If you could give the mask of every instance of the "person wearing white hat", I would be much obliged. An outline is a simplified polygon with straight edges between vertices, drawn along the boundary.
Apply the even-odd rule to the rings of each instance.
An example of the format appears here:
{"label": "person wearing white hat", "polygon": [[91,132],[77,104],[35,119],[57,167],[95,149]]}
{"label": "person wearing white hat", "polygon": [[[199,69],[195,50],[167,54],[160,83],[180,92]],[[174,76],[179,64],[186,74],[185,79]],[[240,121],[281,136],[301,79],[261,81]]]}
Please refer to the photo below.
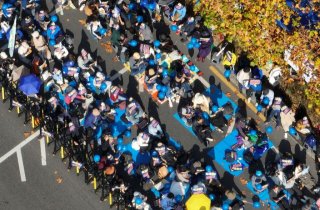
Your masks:
{"label": "person wearing white hat", "polygon": [[44,37],[37,31],[34,31],[32,34],[32,40],[31,40],[34,46],[39,53],[42,58],[50,60],[52,59],[51,53],[48,47]]}

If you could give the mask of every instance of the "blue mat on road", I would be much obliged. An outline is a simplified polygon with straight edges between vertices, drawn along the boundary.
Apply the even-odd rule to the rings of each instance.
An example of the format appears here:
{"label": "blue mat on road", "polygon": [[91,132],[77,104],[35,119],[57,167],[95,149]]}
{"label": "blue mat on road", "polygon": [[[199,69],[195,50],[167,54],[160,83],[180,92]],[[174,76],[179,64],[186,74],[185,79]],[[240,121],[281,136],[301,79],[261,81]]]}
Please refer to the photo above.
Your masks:
{"label": "blue mat on road", "polygon": [[[209,156],[219,164],[227,171],[231,174],[235,176],[237,176],[241,175],[243,171],[231,171],[229,167],[232,163],[227,162],[224,158],[225,154],[225,150],[230,149],[233,145],[237,143],[236,136],[237,136],[239,131],[235,130],[232,132],[226,137],[222,140],[216,145],[208,153]],[[243,159],[243,154],[245,150],[246,149],[241,148],[236,150],[237,154],[238,160],[234,161],[234,163],[240,162],[245,166],[243,167],[248,167],[248,165]],[[269,140],[269,148],[273,147],[273,143]]]}
{"label": "blue mat on road", "polygon": [[[192,127],[188,127],[180,117],[178,113],[175,113],[173,116],[179,123],[183,125],[183,127],[185,127],[193,136],[197,137],[195,133],[193,132]],[[210,123],[210,127],[213,132],[215,129],[215,127],[211,124]]]}
{"label": "blue mat on road", "polygon": [[195,133],[193,132],[192,127],[190,127],[186,126],[186,125],[182,119],[180,117],[178,113],[176,113],[172,116],[181,124],[182,124],[182,126],[188,130],[192,135],[196,137]]}
{"label": "blue mat on road", "polygon": [[[214,148],[209,151],[208,154],[214,160],[223,167],[225,171],[227,171],[231,174],[235,176],[237,176],[241,175],[243,171],[231,171],[229,167],[230,167],[231,163],[227,162],[224,158],[226,149],[231,149],[232,145],[236,144],[237,143],[236,136],[238,135],[238,131],[236,130],[235,130],[232,132],[225,138],[216,145],[215,144]],[[244,149],[238,149],[237,151],[237,155],[238,159],[233,163],[240,162],[246,167],[248,166],[246,162],[243,160],[242,160]]]}
{"label": "blue mat on road", "polygon": [[178,142],[171,137],[169,137],[169,143],[168,141],[169,145],[170,145],[174,147],[178,150],[179,150],[183,147],[182,146],[180,142]]}
{"label": "blue mat on road", "polygon": [[132,159],[135,163],[137,165],[145,164],[149,164],[151,159],[149,152],[141,153],[138,151],[132,148],[132,144],[130,143],[126,145],[124,145],[125,148],[123,152],[126,153],[130,153],[132,155]]}
{"label": "blue mat on road", "polygon": [[[205,93],[204,94],[210,97],[213,103],[219,105],[217,106],[221,107],[227,103],[229,102],[231,103],[234,110],[234,113],[237,112],[238,107],[236,103],[226,96],[217,86],[213,85],[211,85],[210,88],[206,89]],[[229,120],[231,116],[225,116],[227,120],[228,119]]]}
{"label": "blue mat on road", "polygon": [[[260,200],[264,202],[266,204],[264,205],[270,204],[270,206],[272,210],[276,210],[279,209],[279,206],[270,198],[269,193],[269,189],[267,189],[263,191],[260,193],[256,193],[253,188],[251,180],[249,183],[248,181],[247,187],[252,193],[259,196]],[[291,195],[290,194],[288,191],[284,190],[284,192],[289,199]]]}
{"label": "blue mat on road", "polygon": [[112,136],[114,136],[116,137],[120,135],[124,132],[133,125],[130,123],[126,123],[120,119],[123,114],[125,114],[125,110],[122,110],[118,108],[116,108],[115,111],[116,111],[114,123],[111,124],[111,127],[113,127],[112,132]]}

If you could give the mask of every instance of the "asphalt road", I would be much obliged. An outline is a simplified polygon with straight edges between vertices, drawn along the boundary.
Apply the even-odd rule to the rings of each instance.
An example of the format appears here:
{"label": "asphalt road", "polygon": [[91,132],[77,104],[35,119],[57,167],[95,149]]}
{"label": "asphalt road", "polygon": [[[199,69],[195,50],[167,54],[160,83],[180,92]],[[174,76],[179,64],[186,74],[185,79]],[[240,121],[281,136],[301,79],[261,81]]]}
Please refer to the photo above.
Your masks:
{"label": "asphalt road", "polygon": [[[52,156],[52,147],[46,147],[46,166],[41,166],[41,157],[39,140],[35,139],[25,146],[21,151],[26,177],[26,182],[21,182],[18,162],[16,153],[0,164],[0,209],[106,209],[107,204],[99,202],[99,196],[95,195],[93,191],[92,185],[85,185],[81,174],[77,178],[74,169],[68,173],[66,165],[61,160],[59,156]],[[152,101],[150,97],[147,93],[139,94],[137,84],[134,79],[126,72],[114,81],[123,86],[129,95],[142,102],[144,108],[149,115],[159,119],[166,129],[169,134],[176,140],[181,142],[186,150],[192,150],[194,155],[200,157],[204,158],[206,162],[214,164],[218,171],[223,183],[227,188],[231,188],[247,196],[247,200],[250,201],[252,196],[245,186],[242,186],[238,179],[223,170],[218,164],[207,157],[206,154],[214,145],[213,144],[206,148],[189,132],[179,123],[173,118],[173,114],[177,111],[177,107],[169,108],[168,104],[158,105]],[[75,52],[78,52],[78,46],[87,48],[95,56],[100,56],[104,61],[102,66],[108,75],[112,76],[123,67],[120,62],[116,63],[112,61],[113,54],[106,53],[100,45],[78,21],[85,18],[85,15],[77,10],[65,10],[64,15],[59,18],[64,30],[70,30],[75,36]],[[9,113],[7,110],[7,104],[0,104],[0,115],[2,120],[0,122],[1,133],[0,138],[0,157],[17,145],[23,140],[23,132],[32,130],[29,126],[23,127],[23,119],[17,118],[15,112]],[[203,63],[197,63],[193,57],[194,62],[204,73],[203,78],[211,84],[219,85],[224,92],[231,92],[231,98],[242,108],[241,112],[246,114],[249,117],[257,118],[256,114],[238,98],[222,80],[211,72],[209,68],[212,64],[207,61]],[[311,167],[311,171],[314,175],[314,162],[311,158],[307,156],[305,151],[291,139],[286,140],[282,140],[283,134],[281,130],[275,130],[270,137],[276,147],[281,151],[285,151],[291,149],[301,160],[306,162]],[[187,54],[187,50],[185,44],[181,43],[176,35],[172,33],[172,38],[181,51]],[[202,91],[206,87],[198,79],[194,84],[195,91]],[[246,172],[240,177],[249,178],[249,174]],[[49,9],[52,9],[51,1],[47,1]],[[260,167],[265,163],[265,156],[261,161]],[[57,178],[62,178],[62,183],[57,183]],[[259,126],[264,130],[264,125],[260,121]],[[218,141],[222,139],[222,136],[217,136]],[[266,156],[273,156],[272,152]],[[249,167],[250,171],[255,170]]]}

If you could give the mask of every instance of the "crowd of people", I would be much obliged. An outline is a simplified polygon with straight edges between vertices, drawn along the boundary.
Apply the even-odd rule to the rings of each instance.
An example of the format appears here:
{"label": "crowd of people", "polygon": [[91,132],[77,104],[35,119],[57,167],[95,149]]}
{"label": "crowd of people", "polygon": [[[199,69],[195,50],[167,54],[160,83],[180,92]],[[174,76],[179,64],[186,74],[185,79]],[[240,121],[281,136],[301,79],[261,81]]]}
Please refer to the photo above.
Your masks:
{"label": "crowd of people", "polygon": [[[4,45],[0,54],[2,98],[8,97],[11,111],[15,105],[25,112],[25,125],[31,117],[38,121],[42,135],[47,135],[54,146],[54,154],[60,150],[68,161],[68,168],[75,167],[83,171],[86,183],[96,182],[95,190],[101,190],[101,200],[106,200],[111,193],[116,199],[112,202],[124,208],[143,209],[183,209],[194,210],[208,207],[203,203],[192,207],[188,201],[195,195],[206,195],[211,209],[243,209],[251,203],[258,208],[261,202],[256,196],[252,202],[246,201],[243,196],[225,188],[221,182],[218,173],[212,164],[196,159],[179,144],[173,143],[158,120],[148,115],[137,100],[127,95],[122,87],[114,84],[101,66],[101,61],[93,56],[88,49],[80,49],[78,54],[74,52],[73,36],[64,31],[57,15],[49,15],[45,3],[35,0],[18,1],[14,0],[5,0],[1,7],[1,24],[0,39]],[[91,0],[81,0],[75,4],[69,0],[57,0],[54,6],[62,12],[65,7],[78,8],[87,15],[86,28],[92,35],[92,39],[102,40],[109,38],[116,55],[112,60],[124,63],[132,74],[149,92],[157,91],[157,100],[161,102],[167,100],[172,108],[174,102],[178,104],[179,117],[194,133],[205,146],[217,141],[214,132],[225,133],[233,123],[239,134],[237,142],[225,156],[229,163],[235,160],[235,151],[245,148],[244,158],[248,165],[255,164],[268,149],[268,136],[234,109],[230,102],[220,106],[204,93],[195,93],[190,83],[192,76],[197,73],[196,68],[175,46],[170,36],[170,30],[180,35],[182,43],[189,40],[188,49],[198,48],[197,61],[203,61],[212,51],[213,41],[212,32],[205,26],[201,17],[197,15],[188,15],[185,4],[171,0],[127,2],[123,1]],[[309,167],[295,159],[291,153],[278,154],[276,159],[266,164],[265,169],[257,170],[250,175],[253,189],[258,194],[268,189],[271,200],[284,209],[308,209],[315,206],[316,197],[305,193],[305,190],[319,191],[309,176]],[[236,55],[223,47],[217,52],[222,54],[223,63],[227,70],[236,72],[240,92],[245,88],[248,100],[255,95],[258,112],[264,112],[268,123],[276,118],[276,126],[282,125],[285,132],[302,139],[311,147],[318,150],[310,125],[306,117],[296,122],[294,128],[294,114],[270,88],[263,87],[261,71],[255,67],[245,66],[239,70],[235,69]],[[231,164],[230,171],[243,170],[243,165]],[[16,33],[12,32],[14,24],[17,20]],[[138,131],[136,136],[131,134],[134,128]],[[123,138],[132,140],[126,145]],[[32,77],[32,81],[26,90],[26,82],[30,82]],[[165,20],[171,22],[169,27]]]}

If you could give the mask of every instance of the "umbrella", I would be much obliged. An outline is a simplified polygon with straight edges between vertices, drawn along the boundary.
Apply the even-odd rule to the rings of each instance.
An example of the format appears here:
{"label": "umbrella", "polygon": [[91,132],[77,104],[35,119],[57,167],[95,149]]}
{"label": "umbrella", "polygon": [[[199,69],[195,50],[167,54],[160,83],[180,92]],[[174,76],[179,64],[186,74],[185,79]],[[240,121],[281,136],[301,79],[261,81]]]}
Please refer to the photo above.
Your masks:
{"label": "umbrella", "polygon": [[13,72],[12,70],[12,76],[11,74],[13,82],[18,81],[22,76],[30,74],[30,70],[23,65],[19,66],[18,68],[14,68]]}
{"label": "umbrella", "polygon": [[191,196],[186,203],[186,209],[189,210],[210,210],[211,204],[211,200],[204,194],[195,194]]}
{"label": "umbrella", "polygon": [[24,76],[20,78],[19,85],[19,90],[21,90],[24,94],[28,96],[28,95],[37,94],[39,92],[41,84],[41,80],[35,75],[34,74],[30,74],[25,76]]}

